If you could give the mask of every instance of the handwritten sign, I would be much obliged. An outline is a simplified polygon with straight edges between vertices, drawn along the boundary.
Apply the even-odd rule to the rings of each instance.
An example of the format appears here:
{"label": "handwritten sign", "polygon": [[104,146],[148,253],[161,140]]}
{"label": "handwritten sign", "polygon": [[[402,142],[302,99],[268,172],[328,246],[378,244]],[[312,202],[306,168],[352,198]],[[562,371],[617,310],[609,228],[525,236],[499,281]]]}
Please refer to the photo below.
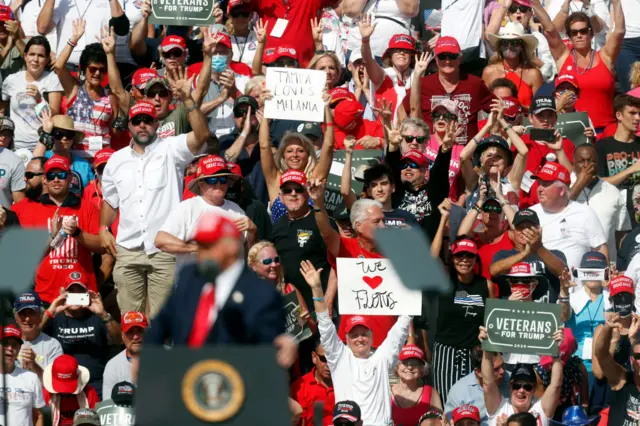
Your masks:
{"label": "handwritten sign", "polygon": [[302,325],[300,322],[301,308],[295,291],[283,296],[285,307],[285,329],[287,334],[291,335],[299,342],[312,336],[311,330],[306,324]]}
{"label": "handwritten sign", "polygon": [[511,301],[496,299],[487,299],[485,311],[485,325],[487,329],[488,337],[482,344],[483,350],[495,352],[506,352],[522,354],[547,355],[558,355],[558,343],[552,339],[553,334],[562,324],[560,319],[562,306],[555,304]]}
{"label": "handwritten sign", "polygon": [[212,14],[215,1],[211,0],[151,0],[152,11],[149,22],[152,24],[157,24],[177,26],[206,26],[213,23],[214,19]]}
{"label": "handwritten sign", "polygon": [[399,278],[389,259],[337,258],[337,264],[339,311],[342,314],[380,315],[421,315],[422,309],[422,295],[420,291],[408,290]]}
{"label": "handwritten sign", "polygon": [[267,68],[266,77],[266,88],[271,91],[273,98],[265,102],[264,114],[266,118],[275,119],[324,122],[324,103],[322,97],[323,91],[326,84],[326,73],[322,71],[291,68]]}

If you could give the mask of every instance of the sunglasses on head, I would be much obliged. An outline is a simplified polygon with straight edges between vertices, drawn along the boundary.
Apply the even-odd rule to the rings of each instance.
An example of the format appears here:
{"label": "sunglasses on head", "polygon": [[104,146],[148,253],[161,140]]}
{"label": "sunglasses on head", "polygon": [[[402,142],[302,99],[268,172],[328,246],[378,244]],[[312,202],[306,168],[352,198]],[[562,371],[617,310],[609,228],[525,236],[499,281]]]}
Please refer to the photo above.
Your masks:
{"label": "sunglasses on head", "polygon": [[87,70],[92,74],[99,72],[104,74],[106,71],[106,67],[88,66],[87,65]]}
{"label": "sunglasses on head", "polygon": [[459,55],[458,54],[448,53],[442,53],[437,55],[437,58],[442,61],[447,60],[454,60],[458,59]]}
{"label": "sunglasses on head", "polygon": [[517,391],[521,389],[523,389],[528,392],[531,392],[533,389],[533,385],[529,383],[513,383],[512,385],[512,389],[515,391]]}
{"label": "sunglasses on head", "polygon": [[56,179],[57,178],[61,180],[66,180],[69,174],[69,173],[65,171],[60,171],[58,172],[50,172],[46,173],[46,178],[48,181],[52,181]]}
{"label": "sunglasses on head", "polygon": [[60,140],[66,137],[68,139],[73,139],[75,135],[75,132],[71,131],[59,130],[54,130],[52,133],[52,137],[55,139]]}
{"label": "sunglasses on head", "polygon": [[219,183],[225,185],[223,184],[227,184],[228,180],[227,177],[206,177],[208,178],[204,178],[204,180],[207,184],[211,185],[215,185]]}
{"label": "sunglasses on head", "polygon": [[151,89],[147,91],[146,96],[146,97],[151,98],[156,98],[154,97],[158,96],[161,98],[165,98],[169,97],[169,90],[163,87],[164,88],[156,89]]}
{"label": "sunglasses on head", "polygon": [[449,112],[437,111],[431,113],[432,119],[434,121],[438,121],[436,120],[442,119],[446,121],[450,121],[457,120],[457,117],[453,114]]}
{"label": "sunglasses on head", "polygon": [[583,27],[585,28],[575,29],[571,29],[570,32],[570,36],[573,37],[574,37],[580,34],[583,35],[587,35],[590,33],[590,29],[587,27]]}
{"label": "sunglasses on head", "polygon": [[400,165],[400,170],[404,170],[408,168],[415,169],[419,169],[420,167],[420,166],[413,162],[407,162]]}
{"label": "sunglasses on head", "polygon": [[165,58],[178,58],[182,57],[184,52],[180,49],[176,49],[171,49],[170,51],[166,52],[164,52],[162,56]]}
{"label": "sunglasses on head", "polygon": [[306,193],[306,189],[302,187],[287,187],[281,189],[282,193],[286,195],[293,193],[299,194],[303,194]]}
{"label": "sunglasses on head", "polygon": [[279,256],[275,256],[277,257],[263,259],[262,262],[263,265],[267,266],[272,264],[273,263],[279,264],[280,262],[280,258]]}
{"label": "sunglasses on head", "polygon": [[25,172],[24,175],[26,178],[27,179],[29,180],[37,176],[41,176],[45,174],[44,173],[34,172]]}
{"label": "sunglasses on head", "polygon": [[153,118],[147,115],[143,114],[133,117],[130,121],[133,126],[137,126],[141,124],[142,123],[148,124],[152,124],[155,120]]}
{"label": "sunglasses on head", "polygon": [[529,7],[521,5],[513,5],[508,8],[509,13],[513,14],[518,12],[525,13],[531,12],[532,9]]}
{"label": "sunglasses on head", "polygon": [[414,136],[404,135],[402,136],[408,144],[409,143],[410,143],[414,141],[414,140],[418,142],[417,143],[421,144],[425,142],[426,138],[425,136]]}
{"label": "sunglasses on head", "polygon": [[229,13],[232,18],[236,18],[241,17],[247,18],[250,16],[251,12],[246,10],[233,10]]}
{"label": "sunglasses on head", "polygon": [[502,208],[493,204],[483,204],[482,209],[484,212],[489,213],[502,213]]}

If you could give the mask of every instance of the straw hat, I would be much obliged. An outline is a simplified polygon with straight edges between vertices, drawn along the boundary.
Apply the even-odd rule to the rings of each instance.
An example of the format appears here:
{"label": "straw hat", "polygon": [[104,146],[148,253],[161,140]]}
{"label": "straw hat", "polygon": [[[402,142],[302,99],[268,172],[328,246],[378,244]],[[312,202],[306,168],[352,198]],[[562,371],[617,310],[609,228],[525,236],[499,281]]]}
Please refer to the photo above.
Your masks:
{"label": "straw hat", "polygon": [[56,115],[52,117],[53,124],[53,128],[56,129],[66,130],[75,132],[74,143],[78,143],[82,141],[85,137],[84,133],[80,131],[75,129],[73,120],[70,116],[64,115]]}
{"label": "straw hat", "polygon": [[530,34],[525,34],[523,25],[518,22],[508,22],[502,29],[499,34],[489,34],[488,37],[490,43],[494,51],[499,52],[500,50],[499,45],[501,40],[515,40],[519,39],[523,41],[527,55],[531,58],[536,48],[537,48],[538,42],[535,36]]}

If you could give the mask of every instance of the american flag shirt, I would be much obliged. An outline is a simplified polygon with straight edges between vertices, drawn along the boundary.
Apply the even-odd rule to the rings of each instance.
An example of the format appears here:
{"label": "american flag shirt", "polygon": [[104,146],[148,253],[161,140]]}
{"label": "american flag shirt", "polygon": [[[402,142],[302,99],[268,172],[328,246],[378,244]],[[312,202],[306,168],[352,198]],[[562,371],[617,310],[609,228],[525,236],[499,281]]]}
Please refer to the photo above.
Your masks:
{"label": "american flag shirt", "polygon": [[[78,90],[76,97],[67,100],[67,107],[66,114],[73,118],[75,129],[84,132],[85,136],[83,141],[74,145],[73,149],[79,152],[80,156],[91,157],[99,150],[105,147],[109,147],[111,140],[110,125],[114,117],[114,113],[109,96],[108,92],[100,100],[95,100],[90,97],[82,84]],[[101,146],[97,142],[91,143],[92,137],[98,137],[102,139]]]}

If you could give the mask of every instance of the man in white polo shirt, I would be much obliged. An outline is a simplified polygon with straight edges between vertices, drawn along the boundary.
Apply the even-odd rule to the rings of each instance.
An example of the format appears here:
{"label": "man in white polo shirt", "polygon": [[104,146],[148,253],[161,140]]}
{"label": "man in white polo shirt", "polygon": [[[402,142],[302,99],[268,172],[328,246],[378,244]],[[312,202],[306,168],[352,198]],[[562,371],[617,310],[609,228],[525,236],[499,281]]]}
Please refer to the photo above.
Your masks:
{"label": "man in white polo shirt", "polygon": [[[179,204],[183,190],[183,172],[202,148],[209,134],[205,118],[192,97],[189,79],[176,82],[174,89],[185,105],[192,132],[173,137],[157,138],[158,122],[154,105],[145,101],[136,103],[129,111],[129,130],[133,137],[130,145],[114,153],[107,163],[102,176],[102,188],[104,200],[101,207],[100,222],[100,235],[102,247],[117,259],[113,275],[118,292],[117,299],[121,311],[148,312],[150,317],[155,316],[170,293],[174,276],[175,256],[162,252],[154,245],[154,240],[164,221]],[[112,235],[109,228],[120,212],[117,239]]]}
{"label": "man in white polo shirt", "polygon": [[589,251],[598,251],[608,257],[607,241],[601,224],[595,212],[589,207],[570,200],[570,174],[564,166],[553,162],[548,162],[532,177],[539,182],[537,193],[540,202],[530,208],[538,215],[542,229],[542,242],[544,247],[550,250],[559,250],[565,254],[568,268],[579,267],[582,256]]}

